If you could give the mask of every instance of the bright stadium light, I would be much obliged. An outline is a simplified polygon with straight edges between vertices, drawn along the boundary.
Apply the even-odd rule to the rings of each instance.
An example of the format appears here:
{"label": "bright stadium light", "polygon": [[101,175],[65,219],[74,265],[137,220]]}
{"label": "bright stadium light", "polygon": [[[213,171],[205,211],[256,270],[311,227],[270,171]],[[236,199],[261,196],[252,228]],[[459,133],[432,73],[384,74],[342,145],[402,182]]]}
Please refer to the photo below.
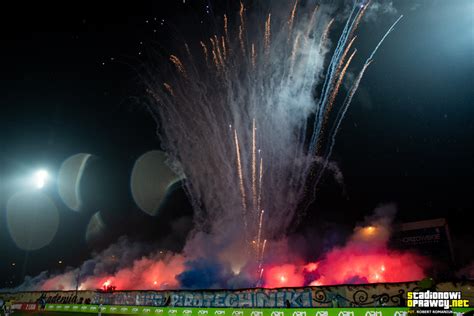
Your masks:
{"label": "bright stadium light", "polygon": [[35,187],[39,189],[43,188],[44,187],[49,176],[47,171],[45,170],[39,170],[34,174],[33,178],[33,182]]}

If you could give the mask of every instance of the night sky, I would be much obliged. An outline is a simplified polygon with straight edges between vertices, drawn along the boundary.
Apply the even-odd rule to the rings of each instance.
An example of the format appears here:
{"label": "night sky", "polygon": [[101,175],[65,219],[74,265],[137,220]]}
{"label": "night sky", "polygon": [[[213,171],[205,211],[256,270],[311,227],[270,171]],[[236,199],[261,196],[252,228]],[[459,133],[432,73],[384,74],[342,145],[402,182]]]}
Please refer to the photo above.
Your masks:
{"label": "night sky", "polygon": [[[19,3],[2,11],[0,34],[0,112],[0,287],[18,285],[25,275],[34,275],[44,270],[59,271],[67,266],[76,266],[90,255],[92,250],[104,247],[122,235],[145,241],[154,241],[172,233],[168,224],[179,218],[190,218],[192,212],[182,189],[176,188],[168,198],[161,217],[153,218],[140,211],[131,198],[129,179],[135,159],[147,151],[160,148],[155,122],[145,108],[142,75],[155,54],[170,54],[173,50],[173,40],[182,37],[199,41],[212,27],[214,16],[235,9],[235,3],[170,0],[166,1],[143,1],[125,4],[118,2],[65,2],[61,4]],[[404,222],[445,217],[450,226],[459,268],[473,260],[471,215],[473,210],[474,106],[474,4],[468,0],[444,1],[403,1],[393,4],[398,13],[388,13],[361,23],[356,46],[367,55],[392,22],[402,13],[405,17],[379,50],[365,76],[342,126],[332,160],[336,161],[344,174],[344,190],[329,178],[324,181],[305,221],[296,231],[325,223],[329,226],[349,230],[381,203],[393,202],[398,206],[397,221]],[[53,182],[43,189],[54,201],[60,212],[59,230],[51,244],[39,250],[27,252],[16,247],[9,234],[5,220],[6,202],[19,189],[14,180],[39,168],[46,168],[54,175],[64,160],[76,153],[94,153],[94,177],[86,179],[89,207],[81,213],[71,211],[62,203]],[[91,216],[100,209],[108,224],[107,236],[97,243],[85,243],[85,230]],[[180,250],[184,236],[177,236],[169,247]],[[331,40],[339,37],[336,28],[331,35]]]}

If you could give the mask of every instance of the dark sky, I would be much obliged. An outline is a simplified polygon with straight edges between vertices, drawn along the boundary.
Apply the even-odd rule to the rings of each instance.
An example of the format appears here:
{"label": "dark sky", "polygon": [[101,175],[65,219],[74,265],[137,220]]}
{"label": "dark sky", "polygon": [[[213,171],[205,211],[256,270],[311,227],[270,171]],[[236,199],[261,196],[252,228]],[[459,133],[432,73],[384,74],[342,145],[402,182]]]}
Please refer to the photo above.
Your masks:
{"label": "dark sky", "polygon": [[[222,13],[236,3],[214,7],[214,2],[170,0],[166,1],[140,1],[133,3],[76,1],[53,5],[43,3],[33,4],[21,2],[2,10],[0,22],[0,180],[0,287],[20,283],[24,274],[35,274],[43,270],[59,270],[66,265],[75,265],[88,256],[92,248],[104,245],[86,245],[84,238],[85,227],[99,204],[112,224],[109,241],[122,234],[149,240],[168,233],[162,220],[151,219],[136,209],[130,197],[129,178],[134,161],[146,151],[159,148],[154,122],[143,106],[143,88],[140,77],[144,65],[155,52],[167,54],[174,38],[186,35],[186,29],[193,28],[193,36],[207,33],[207,27],[212,24],[212,12]],[[409,221],[446,217],[450,226],[461,266],[474,258],[472,252],[466,251],[472,243],[472,221],[467,217],[473,212],[474,96],[472,87],[474,80],[474,6],[470,0],[446,1],[410,1],[395,2],[398,14],[382,14],[380,18],[362,22],[356,44],[367,55],[392,22],[402,13],[405,17],[380,49],[365,76],[341,129],[333,157],[343,171],[346,194],[336,185],[326,181],[321,188],[308,223],[327,221],[351,227],[381,203],[394,202],[398,205],[397,221]],[[10,238],[5,221],[6,200],[19,189],[10,183],[15,177],[29,173],[39,167],[45,167],[55,173],[66,158],[79,152],[92,153],[97,157],[94,163],[98,176],[90,180],[89,192],[98,204],[78,215],[61,203],[54,185],[45,188],[60,210],[60,228],[53,242],[43,249],[27,252],[18,249]],[[178,189],[167,205],[170,213],[189,214],[183,192]]]}

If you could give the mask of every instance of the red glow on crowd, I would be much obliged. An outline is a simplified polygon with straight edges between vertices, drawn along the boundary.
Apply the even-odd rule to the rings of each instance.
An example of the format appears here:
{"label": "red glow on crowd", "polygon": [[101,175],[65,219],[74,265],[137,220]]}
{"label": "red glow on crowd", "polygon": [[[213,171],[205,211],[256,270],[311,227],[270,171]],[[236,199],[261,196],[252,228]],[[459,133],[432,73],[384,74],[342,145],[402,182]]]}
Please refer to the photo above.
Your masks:
{"label": "red glow on crowd", "polygon": [[425,277],[424,271],[429,265],[428,259],[412,252],[389,250],[388,245],[389,230],[385,227],[372,225],[364,227],[357,227],[348,242],[342,247],[335,247],[324,255],[322,259],[316,262],[311,262],[301,266],[290,264],[275,266],[268,269],[264,276],[264,285],[269,288],[278,287],[309,285],[316,286],[346,284],[378,283],[387,282],[402,282],[419,280]]}
{"label": "red glow on crowd", "polygon": [[308,264],[304,266],[304,270],[308,272],[314,272],[318,269],[319,263],[317,262],[312,262],[308,263]]}
{"label": "red glow on crowd", "polygon": [[380,283],[385,282],[400,282],[417,280],[421,279],[425,276],[423,270],[426,265],[426,260],[416,254],[408,253],[389,252],[367,253],[358,251],[349,247],[333,250],[321,261],[307,264],[301,267],[291,264],[269,267],[264,275],[264,285],[266,288],[289,287],[308,285],[316,286],[346,284]]}
{"label": "red glow on crowd", "polygon": [[304,277],[296,265],[290,264],[286,264],[282,265],[276,266],[266,268],[264,275],[264,286],[268,288],[289,287],[295,287],[304,285]]}
{"label": "red glow on crowd", "polygon": [[115,291],[116,287],[113,285],[111,285],[111,281],[110,280],[106,280],[102,285],[102,289],[101,290],[105,292],[111,292]]}

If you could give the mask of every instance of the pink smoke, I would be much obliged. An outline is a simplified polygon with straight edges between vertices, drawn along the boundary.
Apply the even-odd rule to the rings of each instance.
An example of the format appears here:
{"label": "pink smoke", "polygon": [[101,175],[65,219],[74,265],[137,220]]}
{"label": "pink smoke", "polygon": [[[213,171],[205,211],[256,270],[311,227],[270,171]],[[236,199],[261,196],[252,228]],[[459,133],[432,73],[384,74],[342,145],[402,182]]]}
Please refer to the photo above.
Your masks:
{"label": "pink smoke", "polygon": [[[216,278],[215,282],[216,286],[226,288],[256,286],[268,288],[348,284],[416,281],[425,277],[425,271],[430,265],[429,259],[412,252],[389,249],[388,243],[391,232],[390,225],[395,211],[385,208],[375,210],[375,216],[366,220],[365,224],[357,226],[353,233],[344,245],[335,247],[323,254],[318,261],[308,262],[295,252],[288,239],[269,241],[266,255],[263,264],[263,270],[257,271],[255,264],[244,257],[236,245],[228,244],[226,248],[219,248],[212,235],[199,234],[189,240],[183,254],[161,253],[153,253],[125,263],[120,263],[112,269],[103,267],[111,263],[123,261],[130,254],[129,249],[136,249],[137,245],[121,241],[95,257],[96,270],[86,276],[80,278],[79,290],[92,290],[104,288],[104,284],[115,287],[116,290],[177,289],[182,288],[183,272],[189,277],[194,277],[199,283],[201,271],[208,271]],[[44,290],[74,290],[77,283],[77,276],[81,269],[76,269],[42,281],[37,288]],[[243,279],[251,283],[241,283]],[[193,266],[193,262],[200,263]]]}
{"label": "pink smoke", "polygon": [[[127,268],[122,268],[113,274],[100,276],[90,276],[79,281],[79,290],[90,290],[103,289],[104,285],[113,286],[117,289],[128,289],[132,290],[145,289],[175,289],[179,288],[179,283],[175,277],[184,271],[184,257],[180,255],[169,255],[162,259],[142,258],[134,261],[132,266]],[[73,271],[47,279],[41,286],[41,290],[72,290],[75,288],[77,271]]]}
{"label": "pink smoke", "polygon": [[388,243],[391,232],[390,227],[394,212],[393,207],[389,206],[377,209],[374,216],[368,220],[366,224],[355,228],[353,234],[344,246],[334,248],[324,254],[320,260],[303,265],[287,264],[272,267],[265,273],[264,285],[269,288],[291,286],[309,285],[318,286],[322,285],[355,284],[387,282],[402,282],[419,280],[425,277],[425,270],[430,266],[430,262],[427,258],[410,251],[398,251],[389,249]]}

